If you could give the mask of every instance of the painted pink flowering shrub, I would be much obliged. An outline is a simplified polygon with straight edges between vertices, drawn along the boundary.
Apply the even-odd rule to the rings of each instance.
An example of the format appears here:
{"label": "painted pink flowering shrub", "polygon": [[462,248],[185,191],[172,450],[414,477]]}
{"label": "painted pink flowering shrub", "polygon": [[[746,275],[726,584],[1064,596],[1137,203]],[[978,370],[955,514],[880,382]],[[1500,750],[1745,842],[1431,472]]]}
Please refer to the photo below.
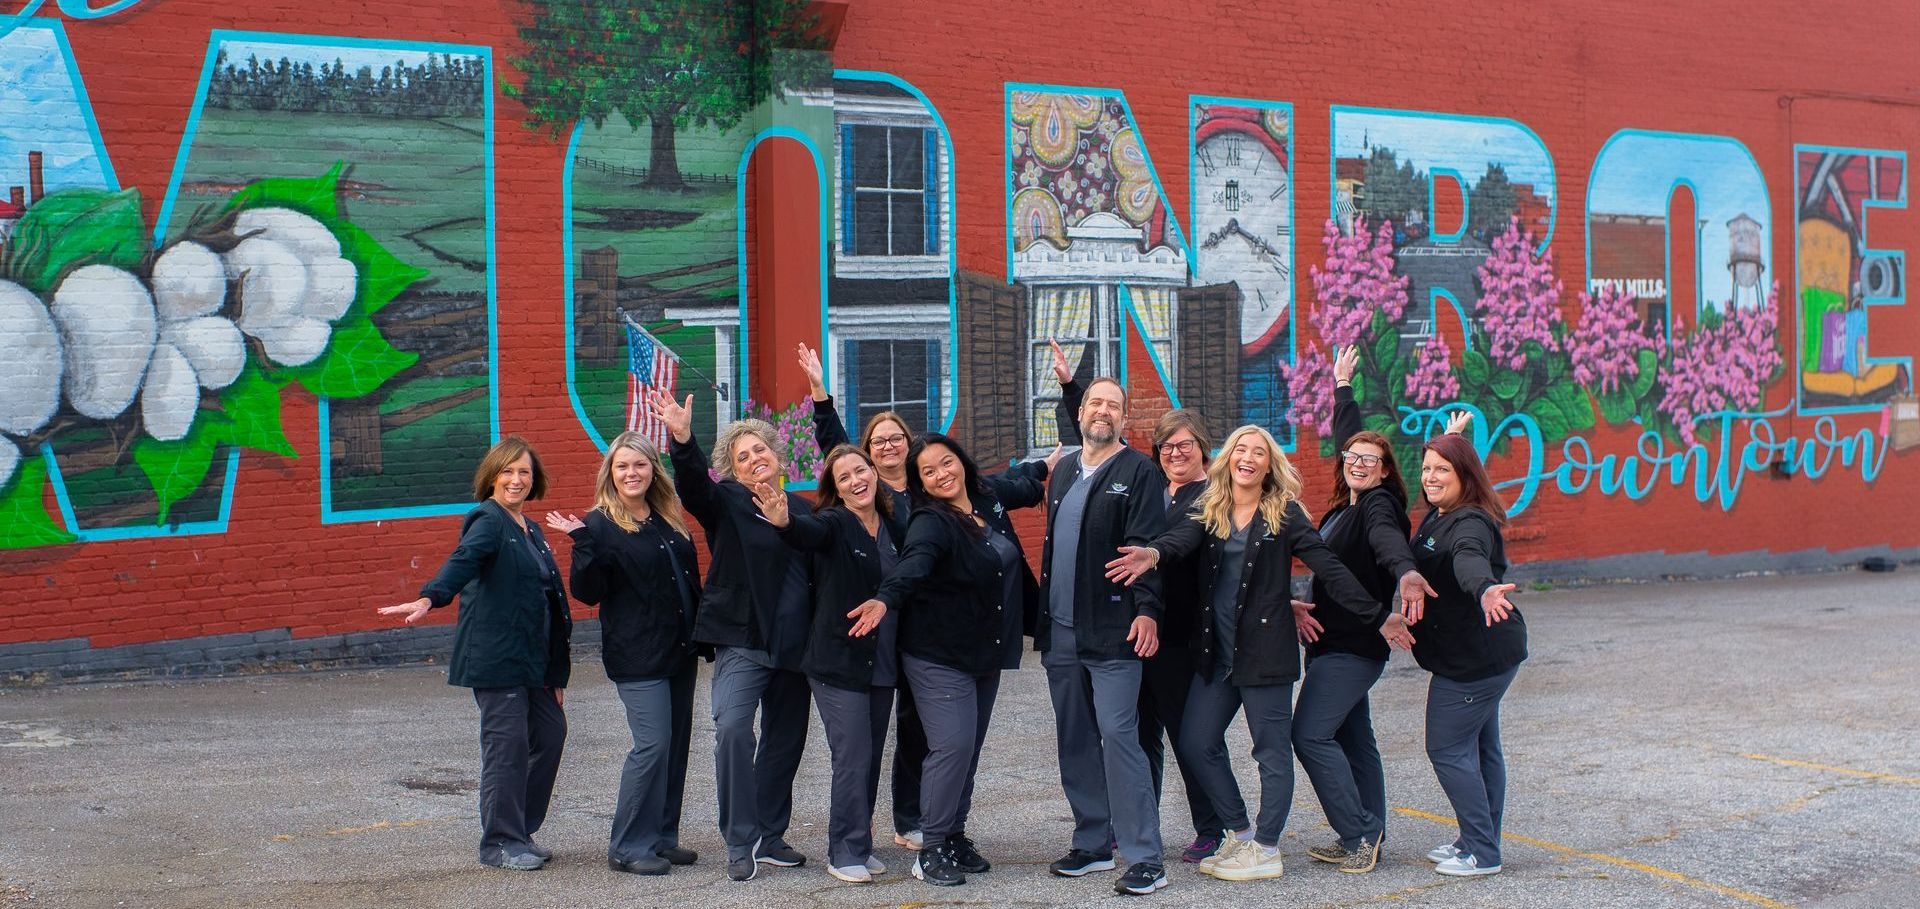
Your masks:
{"label": "painted pink flowering shrub", "polygon": [[1457,399],[1460,394],[1460,385],[1451,368],[1449,347],[1444,337],[1436,334],[1422,343],[1416,356],[1416,362],[1405,378],[1405,392],[1419,407],[1435,407]]}
{"label": "painted pink flowering shrub", "polygon": [[1318,344],[1303,345],[1293,365],[1281,364],[1287,384],[1291,403],[1290,421],[1297,426],[1309,427],[1323,439],[1332,433],[1331,421],[1334,403],[1334,379],[1331,361]]}
{"label": "painted pink flowering shrub", "polygon": [[1671,419],[1684,444],[1696,444],[1695,419],[1717,412],[1755,408],[1762,403],[1766,386],[1779,374],[1784,362],[1778,343],[1777,284],[1762,307],[1732,309],[1724,314],[1708,314],[1694,330],[1672,342],[1670,359],[1663,365],[1660,378],[1664,387],[1657,409]]}
{"label": "painted pink flowering shrub", "polygon": [[1623,289],[1608,284],[1596,295],[1584,293],[1580,296],[1581,312],[1576,326],[1566,339],[1565,350],[1571,360],[1573,375],[1578,383],[1600,394],[1612,394],[1631,386],[1640,373],[1640,353],[1649,350],[1659,352],[1664,340],[1645,330],[1633,305],[1634,298]]}
{"label": "painted pink flowering shrub", "polygon": [[1352,237],[1343,236],[1334,220],[1328,219],[1323,232],[1324,265],[1311,268],[1311,279],[1317,303],[1309,317],[1323,342],[1340,349],[1369,339],[1376,315],[1384,315],[1389,323],[1398,322],[1407,310],[1409,277],[1393,274],[1393,225],[1384,221],[1374,233],[1358,227]]}
{"label": "painted pink flowering shrub", "polygon": [[1554,275],[1552,253],[1536,257],[1533,238],[1520,230],[1518,219],[1512,219],[1505,231],[1493,240],[1491,254],[1477,270],[1481,293],[1475,304],[1478,322],[1489,342],[1487,355],[1493,363],[1518,371],[1527,366],[1527,343],[1537,343],[1547,354],[1560,350],[1557,328],[1564,328],[1558,307],[1563,285]]}
{"label": "painted pink flowering shrub", "polygon": [[819,465],[824,456],[814,437],[812,398],[803,395],[799,402],[777,412],[768,405],[750,400],[746,401],[745,416],[763,420],[773,425],[776,432],[778,453],[786,465],[784,477],[787,483],[812,482],[816,480]]}

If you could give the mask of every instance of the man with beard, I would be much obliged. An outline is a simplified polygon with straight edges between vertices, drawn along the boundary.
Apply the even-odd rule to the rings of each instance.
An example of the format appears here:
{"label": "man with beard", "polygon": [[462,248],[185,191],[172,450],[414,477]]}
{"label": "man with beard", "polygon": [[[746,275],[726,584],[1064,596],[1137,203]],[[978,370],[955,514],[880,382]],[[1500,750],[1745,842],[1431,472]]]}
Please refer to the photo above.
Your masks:
{"label": "man with beard", "polygon": [[1104,565],[1121,545],[1139,545],[1165,528],[1165,478],[1148,457],[1123,445],[1120,438],[1128,400],[1120,382],[1104,377],[1090,381],[1076,417],[1084,448],[1064,457],[1051,476],[1048,493],[1049,522],[1042,563],[1041,611],[1035,633],[1055,710],[1062,784],[1076,821],[1070,852],[1049,867],[1055,875],[1075,877],[1116,868],[1115,847],[1129,868],[1114,886],[1117,893],[1146,894],[1166,886],[1158,814],[1149,765],[1138,736],[1138,701],[1143,671],[1141,660],[1156,653],[1161,605],[1157,578],[1150,575],[1129,588],[1107,580]]}

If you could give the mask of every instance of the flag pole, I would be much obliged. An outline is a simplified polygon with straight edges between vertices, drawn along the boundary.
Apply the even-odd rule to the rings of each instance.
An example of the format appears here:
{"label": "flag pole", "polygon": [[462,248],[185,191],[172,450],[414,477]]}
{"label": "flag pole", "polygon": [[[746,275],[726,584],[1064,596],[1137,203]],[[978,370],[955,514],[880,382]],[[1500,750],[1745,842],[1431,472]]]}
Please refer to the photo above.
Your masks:
{"label": "flag pole", "polygon": [[657,346],[685,369],[693,374],[715,391],[723,401],[730,400],[728,388],[724,384],[715,382],[707,375],[693,366],[661,341],[643,326],[624,308],[616,308],[616,312],[626,325],[637,331]]}

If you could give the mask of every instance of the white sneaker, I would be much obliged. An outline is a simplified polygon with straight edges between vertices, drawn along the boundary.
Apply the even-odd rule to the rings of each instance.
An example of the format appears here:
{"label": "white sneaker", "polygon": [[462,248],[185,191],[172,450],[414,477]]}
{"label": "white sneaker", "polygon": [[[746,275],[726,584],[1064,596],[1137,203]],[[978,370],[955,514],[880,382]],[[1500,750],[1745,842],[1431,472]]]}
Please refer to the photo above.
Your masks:
{"label": "white sneaker", "polygon": [[1250,839],[1234,855],[1215,864],[1211,872],[1212,876],[1222,880],[1237,881],[1272,879],[1283,877],[1283,859],[1276,846],[1272,852]]}
{"label": "white sneaker", "polygon": [[1436,873],[1447,876],[1464,877],[1492,875],[1502,872],[1502,865],[1480,866],[1474,856],[1462,854],[1437,864],[1435,868]]}
{"label": "white sneaker", "polygon": [[1442,863],[1459,856],[1461,853],[1457,846],[1450,842],[1434,848],[1426,855],[1427,860],[1434,863]]}
{"label": "white sneaker", "polygon": [[1212,875],[1216,866],[1221,862],[1232,857],[1252,842],[1251,838],[1244,840],[1238,839],[1230,830],[1222,837],[1221,842],[1214,853],[1203,858],[1198,864],[1198,869],[1201,874]]}
{"label": "white sneaker", "polygon": [[865,865],[852,865],[850,866],[829,866],[828,873],[835,878],[848,883],[870,883],[874,880],[871,873]]}
{"label": "white sneaker", "polygon": [[887,873],[887,866],[876,856],[870,856],[865,861],[864,866],[866,871],[873,875],[882,875]]}
{"label": "white sneaker", "polygon": [[915,852],[921,851],[924,847],[924,836],[922,830],[914,830],[906,833],[897,833],[892,837],[895,844]]}

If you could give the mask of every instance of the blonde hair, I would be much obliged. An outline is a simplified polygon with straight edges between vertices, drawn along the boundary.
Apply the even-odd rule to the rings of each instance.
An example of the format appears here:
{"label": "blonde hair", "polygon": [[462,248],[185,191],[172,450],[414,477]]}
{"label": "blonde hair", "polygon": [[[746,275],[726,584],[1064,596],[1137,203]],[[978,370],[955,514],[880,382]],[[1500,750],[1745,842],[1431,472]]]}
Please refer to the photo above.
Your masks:
{"label": "blonde hair", "polygon": [[653,474],[644,498],[650,510],[664,519],[679,535],[688,536],[688,531],[680,511],[675,484],[667,473],[661,454],[649,439],[641,433],[629,431],[616,436],[610,444],[597,473],[595,488],[595,506],[625,532],[637,532],[638,521],[626,506],[615,485],[613,467],[617,454],[623,449],[639,454],[648,459],[653,468]]}
{"label": "blonde hair", "polygon": [[786,468],[785,458],[781,455],[775,428],[764,420],[746,418],[732,422],[719,433],[710,456],[711,462],[714,470],[728,477],[734,477],[733,451],[740,438],[749,435],[757,436],[774,453],[776,473],[784,473]]}
{"label": "blonde hair", "polygon": [[1245,436],[1257,435],[1267,448],[1269,459],[1267,475],[1262,478],[1259,512],[1269,530],[1276,531],[1282,527],[1289,505],[1300,501],[1303,487],[1300,476],[1272,435],[1258,425],[1242,425],[1230,433],[1208,469],[1208,484],[1196,503],[1197,519],[1215,536],[1224,540],[1232,533],[1231,516],[1233,509],[1232,452]]}

